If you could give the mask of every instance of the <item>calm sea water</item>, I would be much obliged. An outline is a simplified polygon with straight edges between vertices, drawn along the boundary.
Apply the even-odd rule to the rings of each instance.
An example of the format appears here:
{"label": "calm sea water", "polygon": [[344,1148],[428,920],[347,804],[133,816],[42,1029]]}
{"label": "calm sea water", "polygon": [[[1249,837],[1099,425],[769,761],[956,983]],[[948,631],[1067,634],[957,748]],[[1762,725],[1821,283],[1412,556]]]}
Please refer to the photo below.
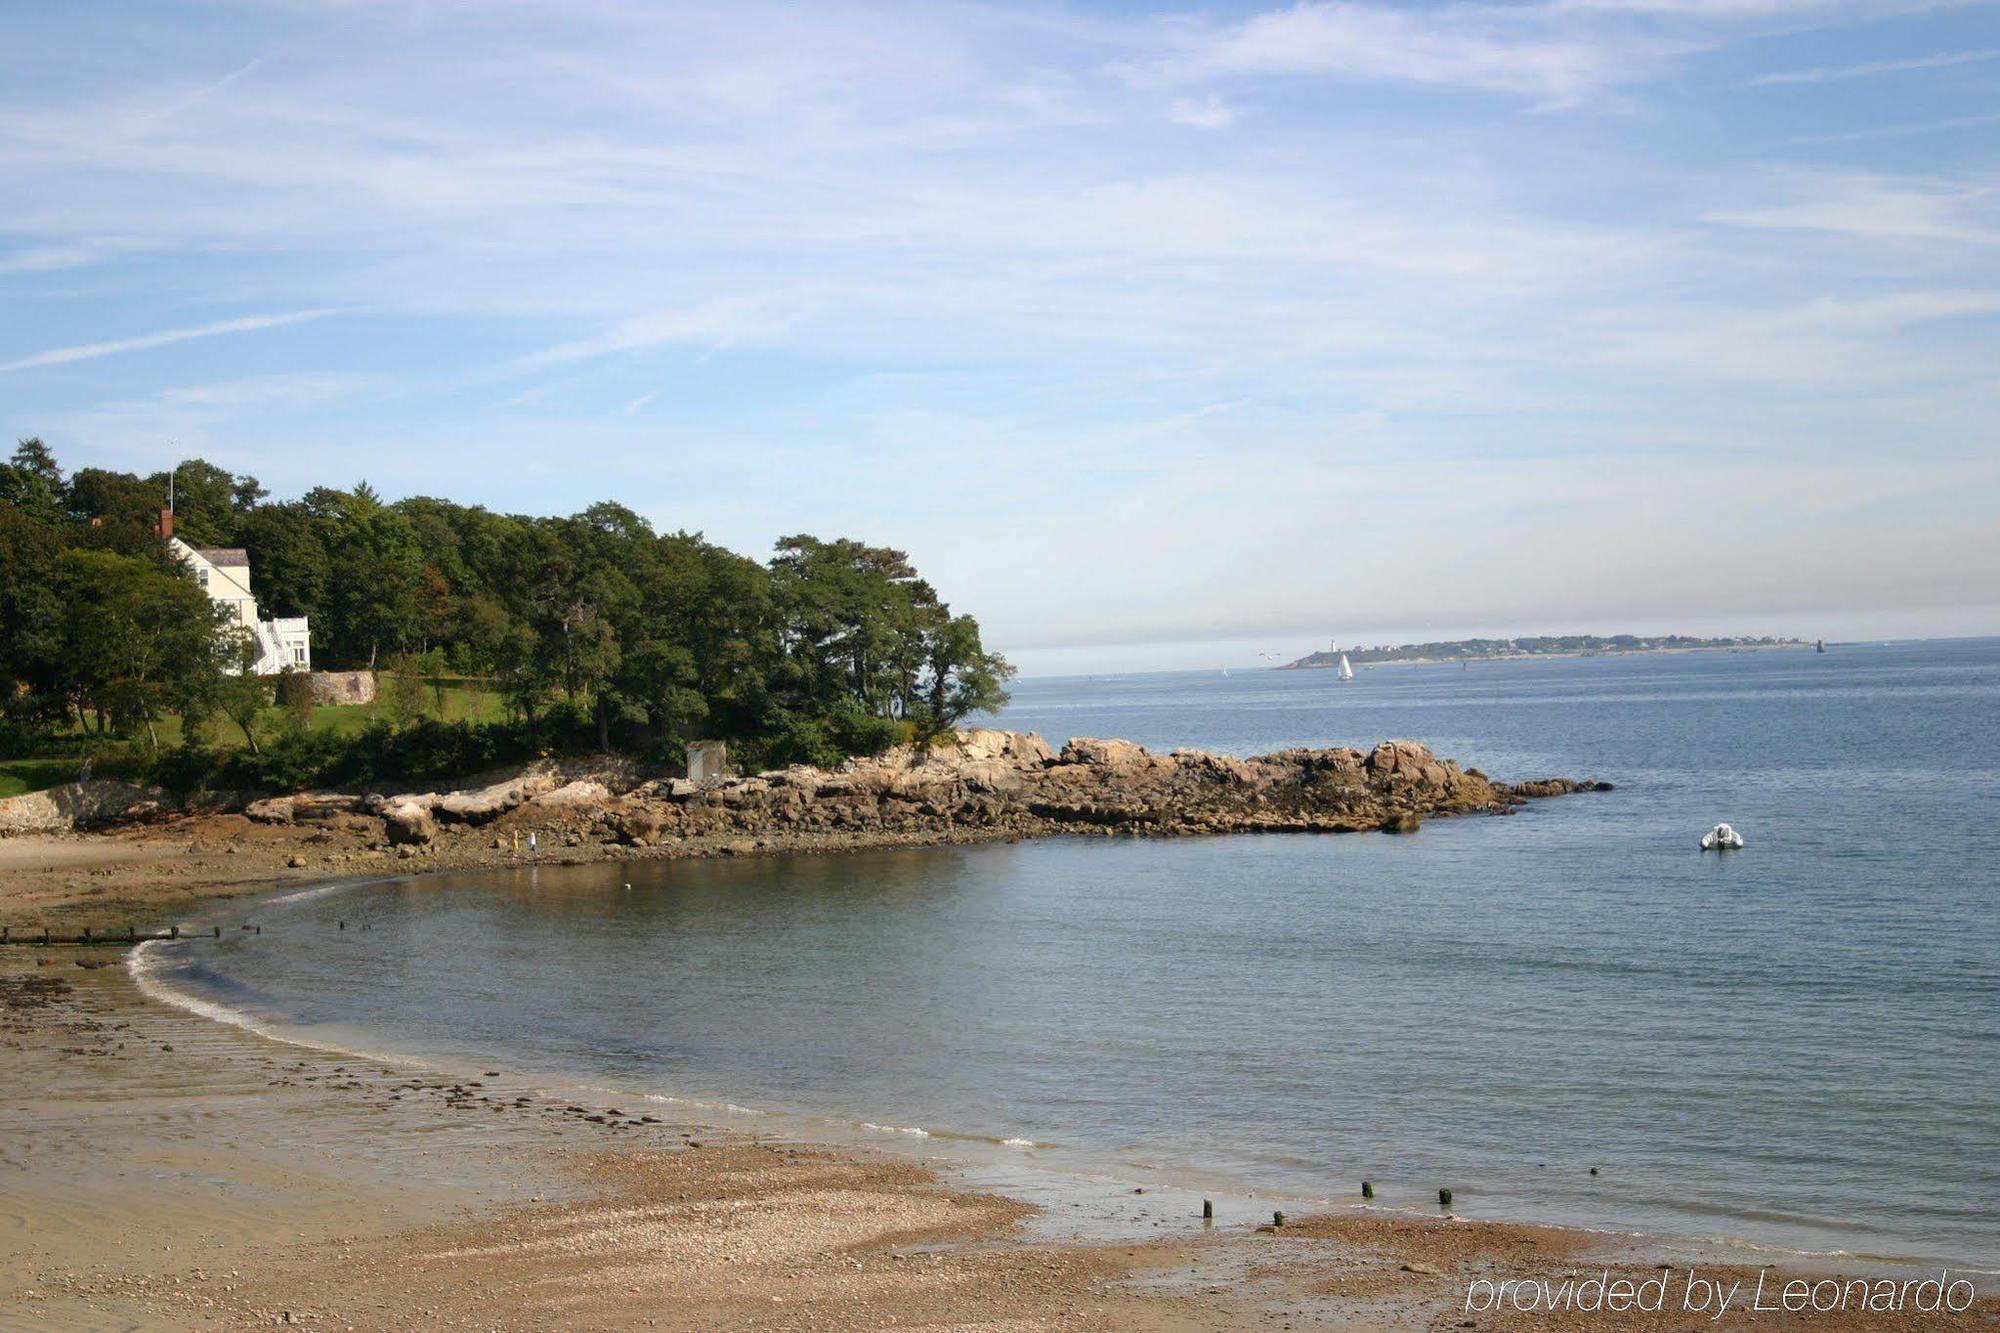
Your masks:
{"label": "calm sea water", "polygon": [[[1082,839],[963,849],[465,875],[361,886],[259,907],[263,935],[185,944],[150,956],[156,979],[190,997],[308,1040],[526,1070],[613,1088],[934,1135],[1054,1167],[1345,1200],[1365,1176],[1388,1202],[1417,1204],[1449,1184],[1460,1210],[2000,1269],[2000,639],[1794,651],[1375,668],[1344,685],[1325,672],[1235,672],[1025,681],[1003,722],[1051,736],[1102,735],[1236,752],[1411,736],[1498,776],[1576,775],[1614,780],[1615,792],[1536,803],[1517,816],[1433,822],[1412,838],[1259,836],[1164,842]],[[1700,854],[1697,835],[1726,818],[1750,840],[1742,853]]]}

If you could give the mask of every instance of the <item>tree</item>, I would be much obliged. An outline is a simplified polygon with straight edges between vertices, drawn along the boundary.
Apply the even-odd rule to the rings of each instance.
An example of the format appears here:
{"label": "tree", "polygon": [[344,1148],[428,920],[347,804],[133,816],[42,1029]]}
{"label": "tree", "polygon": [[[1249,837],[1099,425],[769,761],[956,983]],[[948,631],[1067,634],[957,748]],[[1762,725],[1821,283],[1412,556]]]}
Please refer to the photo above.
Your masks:
{"label": "tree", "polygon": [[111,550],[130,555],[145,555],[160,545],[155,531],[160,511],[166,506],[165,490],[129,474],[86,468],[72,474],[68,490],[68,512],[78,527],[69,534],[71,544]]}
{"label": "tree", "polygon": [[259,506],[240,520],[238,533],[255,573],[256,589],[260,604],[268,615],[279,617],[311,617],[317,626],[331,627],[332,593],[336,573],[327,543],[327,526],[302,501]]}
{"label": "tree", "polygon": [[171,710],[196,719],[212,713],[225,662],[235,643],[225,630],[228,614],[190,580],[153,562],[106,552],[73,549],[62,556],[59,575],[64,605],[62,648],[69,699],[86,732],[94,716],[101,733],[107,718],[143,722],[152,750],[159,750],[157,720]]}
{"label": "tree", "polygon": [[199,458],[182,461],[168,472],[160,472],[147,479],[163,508],[172,496],[176,534],[195,546],[235,545],[240,541],[242,521],[268,493],[253,476],[235,474]]}
{"label": "tree", "polygon": [[31,437],[20,441],[9,462],[0,466],[0,502],[13,506],[37,522],[52,524],[59,519],[66,501],[67,491],[62,472],[50,450],[39,438]]}
{"label": "tree", "polygon": [[969,714],[997,712],[1010,698],[1004,685],[1015,676],[1015,668],[999,655],[983,649],[977,624],[970,616],[944,614],[925,634],[925,666],[928,678],[921,722],[927,739],[949,730]]}
{"label": "tree", "polygon": [[62,600],[58,584],[61,547],[57,532],[10,502],[0,502],[0,712],[16,720],[44,721],[58,704],[62,671]]}
{"label": "tree", "polygon": [[379,695],[385,714],[394,726],[405,727],[421,722],[427,715],[427,691],[421,662],[412,655],[398,655],[390,665],[390,669],[378,682]]}
{"label": "tree", "polygon": [[407,521],[394,511],[375,505],[369,495],[356,496],[358,517],[344,526],[332,553],[332,564],[339,572],[330,597],[333,623],[329,637],[338,656],[347,662],[362,662],[372,670],[383,650],[401,651],[414,641],[420,629],[419,589],[422,571],[421,555]]}
{"label": "tree", "polygon": [[317,705],[307,673],[288,668],[279,673],[274,690],[277,704],[284,710],[287,723],[298,735],[309,731],[315,716]]}
{"label": "tree", "polygon": [[884,714],[900,712],[907,699],[917,605],[937,601],[902,552],[844,539],[828,542],[802,534],[780,540],[772,570],[788,650],[799,656],[805,669],[808,705],[822,711],[850,694],[871,711]]}
{"label": "tree", "polygon": [[255,641],[238,627],[227,632],[231,640],[233,674],[224,676],[216,684],[215,695],[218,708],[237,726],[253,755],[261,755],[258,722],[260,714],[271,704],[271,696],[264,681],[253,672],[260,655]]}
{"label": "tree", "polygon": [[[767,564],[729,552],[688,531],[662,533],[629,506],[605,502],[563,519],[500,514],[427,496],[387,502],[368,485],[312,488],[296,501],[271,502],[257,479],[193,458],[174,473],[180,531],[192,542],[246,547],[266,614],[311,617],[321,666],[370,666],[392,657],[416,694],[428,683],[433,699],[398,699],[398,684],[385,680],[385,704],[411,719],[442,704],[445,672],[486,676],[527,720],[555,699],[593,720],[597,745],[660,748],[703,736],[745,742],[769,755],[836,757],[940,732],[1003,701],[1011,667],[981,644],[977,622],[953,612],[902,551],[846,539],[788,536]],[[84,468],[67,478],[46,445],[26,439],[0,468],[0,711],[11,724],[71,717],[93,737],[140,725],[157,742],[156,716],[177,709],[193,722],[226,713],[258,749],[257,704],[265,684],[222,672],[236,650],[216,635],[215,613],[154,530],[170,478]],[[295,725],[309,726],[313,707],[302,681],[279,682]]]}

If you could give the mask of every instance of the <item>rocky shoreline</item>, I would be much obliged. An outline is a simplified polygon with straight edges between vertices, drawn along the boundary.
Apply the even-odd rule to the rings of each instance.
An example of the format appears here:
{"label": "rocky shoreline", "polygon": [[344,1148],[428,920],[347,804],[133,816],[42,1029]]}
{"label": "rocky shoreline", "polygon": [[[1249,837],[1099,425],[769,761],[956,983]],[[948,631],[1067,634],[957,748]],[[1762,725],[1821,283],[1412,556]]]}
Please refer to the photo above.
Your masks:
{"label": "rocky shoreline", "polygon": [[99,782],[0,802],[0,898],[0,926],[171,924],[194,899],[242,894],[328,877],[645,858],[832,853],[854,850],[978,843],[1067,835],[1172,837],[1237,833],[1413,831],[1428,819],[1467,814],[1510,814],[1530,799],[1610,786],[1565,778],[1501,783],[1403,739],[1372,748],[1294,749],[1246,759],[1188,749],[1160,755],[1123,740],[1074,739],[1057,751],[1033,733],[972,729],[945,745],[850,762],[837,770],[796,768],[696,783],[622,760],[544,761],[445,791],[315,792],[250,800],[217,795],[183,803],[164,792]]}
{"label": "rocky shoreline", "polygon": [[1386,740],[1367,753],[1354,748],[1297,749],[1246,759],[1194,750],[1157,754],[1124,740],[1072,739],[1058,753],[1034,733],[976,729],[959,733],[953,744],[852,762],[836,771],[802,767],[702,782],[609,769],[579,775],[544,764],[462,791],[362,795],[308,794],[255,801],[244,810],[253,821],[287,825],[378,820],[385,843],[408,857],[434,846],[484,837],[494,849],[512,848],[519,832],[547,833],[569,846],[600,842],[637,850],[738,853],[814,842],[955,841],[1079,834],[1171,836],[1250,832],[1414,831],[1424,819],[1471,813],[1509,813],[1528,799],[1610,786],[1561,778],[1507,784],[1439,758],[1417,741]]}

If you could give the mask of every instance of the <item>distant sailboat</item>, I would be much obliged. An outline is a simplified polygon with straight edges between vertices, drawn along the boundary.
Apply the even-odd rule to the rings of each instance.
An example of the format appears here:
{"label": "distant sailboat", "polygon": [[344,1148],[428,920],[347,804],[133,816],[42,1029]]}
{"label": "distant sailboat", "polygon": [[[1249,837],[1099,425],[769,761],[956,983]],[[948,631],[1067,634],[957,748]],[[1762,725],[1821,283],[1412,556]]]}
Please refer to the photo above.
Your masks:
{"label": "distant sailboat", "polygon": [[1348,681],[1354,679],[1354,673],[1346,653],[1341,653],[1338,671],[1338,679]]}

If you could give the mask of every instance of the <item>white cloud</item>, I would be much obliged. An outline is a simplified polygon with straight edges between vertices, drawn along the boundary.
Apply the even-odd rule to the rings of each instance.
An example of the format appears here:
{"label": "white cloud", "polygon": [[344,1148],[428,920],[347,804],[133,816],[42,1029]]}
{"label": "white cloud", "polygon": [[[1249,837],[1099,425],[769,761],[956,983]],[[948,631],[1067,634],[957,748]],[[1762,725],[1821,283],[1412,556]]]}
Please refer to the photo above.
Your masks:
{"label": "white cloud", "polygon": [[712,348],[730,346],[744,337],[781,330],[789,320],[773,301],[759,298],[731,298],[685,308],[661,310],[624,319],[599,334],[558,344],[517,361],[517,369],[532,369],[676,343],[692,342]]}
{"label": "white cloud", "polygon": [[1688,44],[1635,33],[1605,34],[1557,21],[1548,5],[1452,5],[1424,8],[1365,3],[1360,0],[1306,0],[1289,8],[1264,12],[1218,32],[1205,34],[1165,67],[1168,75],[1184,79],[1224,76],[1319,75],[1370,83],[1403,82],[1514,95],[1549,104],[1568,105],[1653,72]]}
{"label": "white cloud", "polygon": [[2000,59],[2000,48],[1947,53],[1919,58],[1871,62],[1842,66],[1769,73],[1747,80],[1747,87],[1819,83],[1985,62]]}
{"label": "white cloud", "polygon": [[100,253],[87,245],[57,245],[23,249],[0,257],[0,273],[33,273],[50,272],[87,265],[96,261]]}
{"label": "white cloud", "polygon": [[1215,93],[1202,98],[1179,98],[1174,100],[1169,109],[1169,119],[1178,124],[1200,129],[1222,129],[1235,121],[1238,113]]}
{"label": "white cloud", "polygon": [[149,349],[195,339],[283,326],[322,318],[335,313],[332,309],[321,308],[234,319],[196,327],[163,331],[129,338],[55,348],[0,364],[0,373],[82,361],[133,351]]}
{"label": "white cloud", "polygon": [[1764,193],[1778,196],[1765,203],[1713,210],[1705,220],[1734,227],[1770,230],[1820,232],[1871,240],[1943,242],[1983,246],[2000,245],[2000,179],[1962,182],[1909,180],[1861,172],[1790,172],[1776,178]]}
{"label": "white cloud", "polygon": [[2000,123],[2000,111],[1986,114],[1952,117],[1930,121],[1871,127],[1859,130],[1801,137],[1784,141],[1780,146],[1787,147],[1862,143],[1928,135]]}

